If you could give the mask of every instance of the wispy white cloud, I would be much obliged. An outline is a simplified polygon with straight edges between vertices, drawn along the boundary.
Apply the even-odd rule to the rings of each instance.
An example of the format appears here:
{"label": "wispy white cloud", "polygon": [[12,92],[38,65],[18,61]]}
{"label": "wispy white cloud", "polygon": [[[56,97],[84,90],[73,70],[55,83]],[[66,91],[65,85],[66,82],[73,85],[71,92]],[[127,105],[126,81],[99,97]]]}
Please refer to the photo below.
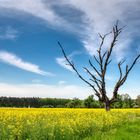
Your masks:
{"label": "wispy white cloud", "polygon": [[23,60],[19,57],[12,53],[11,53],[4,51],[0,51],[0,61],[1,61],[8,64],[24,70],[38,74],[46,76],[53,76],[53,75],[52,73],[41,70],[38,65],[37,65],[27,62]]}
{"label": "wispy white cloud", "polygon": [[73,71],[73,70],[71,66],[69,65],[64,57],[58,57],[60,58],[56,58],[56,60],[57,64],[58,64],[62,67],[66,69],[71,71],[72,73]]}
{"label": "wispy white cloud", "polygon": [[37,84],[14,84],[0,83],[0,92],[1,96],[8,96],[25,97],[43,97],[60,98],[75,98],[73,97],[81,98],[85,98],[89,95],[92,94],[90,90],[86,88],[74,85],[55,85]]}
{"label": "wispy white cloud", "polygon": [[5,28],[4,29],[0,28],[0,39],[7,40],[13,40],[17,38],[19,34],[18,30],[15,29],[9,26]]}
{"label": "wispy white cloud", "polygon": [[[116,20],[120,20],[121,24],[124,25],[128,25],[126,29],[119,40],[121,41],[119,41],[114,53],[116,54],[118,60],[122,58],[125,55],[127,55],[126,51],[130,45],[132,41],[135,36],[140,36],[139,33],[138,29],[140,24],[140,14],[139,16],[140,8],[139,10],[140,1],[138,0],[133,0],[135,1],[129,0],[107,0],[109,1],[101,0],[93,0],[95,1],[87,0],[68,0],[70,1],[62,0],[57,1],[47,0],[25,0],[20,2],[20,4],[18,0],[6,0],[4,1],[0,1],[0,8],[11,9],[14,11],[16,10],[19,13],[25,12],[26,13],[39,18],[43,20],[48,24],[52,25],[52,26],[57,28],[60,30],[67,30],[73,33],[76,33],[83,44],[83,45],[90,55],[96,54],[96,52],[99,42],[99,38],[97,34],[99,32],[104,34],[110,30]],[[81,17],[75,17],[79,19],[78,26],[76,26],[77,24],[77,19],[75,22],[70,20],[74,15],[68,16],[70,15],[65,15],[59,14],[57,8],[53,8],[57,6],[61,11],[65,7],[71,7],[71,8],[81,12],[82,13]],[[63,14],[67,13],[63,12]],[[69,17],[69,22],[68,20]],[[64,28],[59,28],[62,27]],[[109,41],[108,39],[107,42]]]}
{"label": "wispy white cloud", "polygon": [[116,48],[115,53],[117,57],[117,59],[121,59],[123,56],[127,55],[126,51],[130,45],[135,36],[140,36],[137,30],[139,28],[140,22],[140,18],[139,14],[140,10],[139,7],[140,1],[138,0],[130,1],[132,0],[107,0],[109,1],[101,0],[93,0],[95,1],[86,0],[80,1],[82,0],[71,0],[63,2],[71,5],[75,8],[83,12],[84,13],[83,17],[83,21],[86,23],[82,32],[84,32],[82,41],[86,49],[91,55],[95,54],[98,46],[99,38],[97,34],[98,33],[103,33],[103,34],[108,32],[114,24],[116,20],[120,20],[120,21],[122,25],[126,25],[128,24],[127,28],[124,32],[119,40],[118,44]]}
{"label": "wispy white cloud", "polygon": [[[89,95],[94,94],[92,90],[90,90],[90,88],[83,87],[74,85],[55,85],[37,84],[16,84],[0,83],[0,92],[1,96],[6,96],[23,97],[42,97],[59,98],[72,98],[76,97],[82,99],[84,99],[88,97]],[[119,94],[129,93],[129,94],[132,98],[136,98],[139,93],[140,89],[139,86],[133,90],[129,91],[131,90],[129,88],[125,87],[122,89],[120,89]],[[112,97],[112,94],[111,89],[108,88],[109,92],[108,92],[109,97]],[[97,100],[96,96],[95,97]]]}
{"label": "wispy white cloud", "polygon": [[71,28],[70,24],[63,18],[57,15],[57,14],[53,9],[52,11],[51,4],[54,3],[50,1],[38,0],[28,0],[20,1],[20,4],[18,0],[6,0],[4,1],[0,1],[0,8],[5,8],[5,10],[9,9],[10,11],[9,15],[10,14],[14,14],[14,12],[17,12],[17,15],[21,15],[23,16],[22,12],[23,13],[28,14],[38,18],[46,22],[54,27],[59,27],[63,25],[64,28],[63,29],[67,28]]}
{"label": "wispy white cloud", "polygon": [[[119,1],[113,0],[107,0],[109,1],[101,0],[96,0],[92,1],[88,0],[68,0],[70,1],[61,0],[62,4],[62,6],[66,6],[68,5],[82,12],[83,13],[82,17],[82,21],[79,23],[82,24],[82,30],[78,30],[80,31],[78,33],[82,41],[83,45],[90,55],[97,54],[96,51],[99,45],[100,40],[99,39],[98,33],[104,34],[110,31],[113,25],[115,24],[116,20],[120,20],[120,26],[127,25],[128,25],[124,31],[121,35],[117,44],[114,53],[115,54],[118,61],[129,54],[132,47],[130,46],[134,39],[139,36],[140,38],[140,35],[137,29],[139,28],[140,22],[140,18],[139,14],[140,10],[139,7],[140,1],[138,0],[130,1],[132,0],[117,0]],[[110,44],[110,40],[108,37],[105,43],[104,47],[108,47]]]}

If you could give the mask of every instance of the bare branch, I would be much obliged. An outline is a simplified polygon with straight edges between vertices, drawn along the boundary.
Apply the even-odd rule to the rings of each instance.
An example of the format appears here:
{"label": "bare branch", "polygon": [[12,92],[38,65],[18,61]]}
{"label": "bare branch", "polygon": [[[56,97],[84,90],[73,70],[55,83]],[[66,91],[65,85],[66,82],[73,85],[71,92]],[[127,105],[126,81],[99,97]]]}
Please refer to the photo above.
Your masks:
{"label": "bare branch", "polygon": [[118,81],[115,86],[113,93],[113,98],[112,96],[111,102],[114,102],[116,100],[119,88],[123,85],[126,80],[128,76],[128,75],[136,63],[139,58],[140,58],[140,53],[134,60],[131,66],[130,67],[129,69],[127,64],[126,66],[126,70],[124,76],[122,76],[122,71],[121,66],[125,61],[126,60],[120,61],[120,64],[119,62],[118,67],[120,72],[120,76]]}
{"label": "bare branch", "polygon": [[94,91],[98,93],[98,92],[94,86],[95,85],[93,85],[82,77],[75,67],[73,63],[69,60],[61,44],[60,43],[59,41],[58,44],[59,45],[66,60],[69,64],[79,77],[79,78],[89,85],[91,87],[95,90]]}
{"label": "bare branch", "polygon": [[104,54],[103,53],[101,60],[102,58],[102,62],[104,58],[107,53],[107,51],[105,51]]}
{"label": "bare branch", "polygon": [[139,58],[140,58],[140,53],[134,60],[131,66],[130,67],[129,69],[127,64],[126,68],[126,72],[122,80],[121,81],[121,85],[123,85],[123,84],[126,80],[128,76],[128,75],[136,63]]}
{"label": "bare branch", "polygon": [[94,54],[94,58],[99,65],[100,65],[100,63]]}
{"label": "bare branch", "polygon": [[99,76],[101,77],[101,75],[99,71],[97,70],[95,66],[94,67],[90,60],[89,59],[89,63],[90,65],[95,71],[98,75]]}
{"label": "bare branch", "polygon": [[99,80],[101,84],[101,81],[96,78],[86,67],[83,67],[86,71],[94,80],[92,80],[97,86],[100,91],[101,89],[100,84],[98,82]]}
{"label": "bare branch", "polygon": [[108,65],[112,62],[112,58],[109,62],[108,60],[107,66]]}
{"label": "bare branch", "polygon": [[102,45],[104,44],[104,41],[106,37],[107,36],[112,33],[112,31],[102,36],[100,33],[98,33],[100,38],[101,38],[101,43],[100,44],[99,51],[101,52]]}

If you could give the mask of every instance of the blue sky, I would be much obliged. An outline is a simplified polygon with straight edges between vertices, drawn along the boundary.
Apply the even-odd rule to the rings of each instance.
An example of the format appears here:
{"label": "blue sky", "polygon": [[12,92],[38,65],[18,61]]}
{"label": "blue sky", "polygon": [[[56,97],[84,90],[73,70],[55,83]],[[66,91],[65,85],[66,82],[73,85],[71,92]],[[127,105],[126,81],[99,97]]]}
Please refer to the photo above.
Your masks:
{"label": "blue sky", "polygon": [[[128,59],[124,65],[131,64],[135,56],[140,53],[140,40],[139,42],[140,34],[140,8],[139,10],[140,0],[107,0],[109,1],[101,0],[68,0],[70,1],[60,0],[55,1],[49,0],[26,0],[22,1],[16,0],[0,0],[0,96],[39,97],[47,97],[70,98],[76,97],[80,98],[84,98],[93,93],[91,88],[81,81],[73,71],[67,66],[60,49],[57,44],[59,40],[63,45],[67,54],[74,62],[77,68],[85,78],[89,79],[82,68],[84,66],[89,67],[88,59],[95,55],[100,42],[98,35],[99,32],[103,34],[109,32],[117,19],[120,21],[120,25],[127,25],[121,35],[112,55],[113,61],[109,67],[108,72],[106,77],[108,93],[110,95],[118,76],[117,62],[124,58]],[[140,81],[140,60],[130,74],[127,81],[118,93],[123,94],[128,93],[133,98],[140,94],[139,79]],[[109,46],[110,38],[107,38],[104,47]],[[96,65],[94,61],[92,62]]]}

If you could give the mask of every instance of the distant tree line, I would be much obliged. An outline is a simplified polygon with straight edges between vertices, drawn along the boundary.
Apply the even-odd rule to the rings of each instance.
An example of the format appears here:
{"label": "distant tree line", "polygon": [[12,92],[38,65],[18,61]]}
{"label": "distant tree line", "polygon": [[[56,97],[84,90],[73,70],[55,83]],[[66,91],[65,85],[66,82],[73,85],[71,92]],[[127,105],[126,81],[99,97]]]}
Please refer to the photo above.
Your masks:
{"label": "distant tree line", "polygon": [[30,98],[21,97],[23,98],[15,97],[0,97],[0,107],[33,107],[37,108],[44,107],[65,107],[66,104],[72,100],[69,99],[65,99],[49,98],[38,98],[34,97]]}
{"label": "distant tree line", "polygon": [[[35,97],[29,98],[7,97],[0,97],[0,107],[27,107],[39,108],[43,107],[48,108],[66,108],[64,107],[71,108],[104,108],[104,104],[100,102],[97,100],[95,100],[93,95],[91,95],[86,98],[87,99],[81,100],[77,98],[70,99],[48,98],[37,98]],[[118,95],[117,99],[119,100],[113,104],[112,104],[111,108],[139,108],[140,106],[140,95],[138,95],[136,99],[131,99],[131,97],[127,94],[121,94],[123,95]]]}

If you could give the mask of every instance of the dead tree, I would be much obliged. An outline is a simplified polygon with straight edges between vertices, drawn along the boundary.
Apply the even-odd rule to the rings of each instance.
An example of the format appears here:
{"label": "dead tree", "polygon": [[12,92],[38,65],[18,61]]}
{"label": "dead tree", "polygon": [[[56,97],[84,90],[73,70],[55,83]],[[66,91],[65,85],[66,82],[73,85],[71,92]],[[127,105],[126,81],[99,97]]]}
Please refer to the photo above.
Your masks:
{"label": "dead tree", "polygon": [[[84,67],[83,67],[85,71],[89,74],[90,78],[91,79],[87,80],[79,73],[74,64],[67,56],[60,42],[58,42],[58,44],[60,47],[65,58],[68,63],[76,73],[82,81],[83,81],[90,86],[93,90],[95,94],[98,98],[100,102],[104,103],[106,111],[109,111],[110,109],[111,104],[117,101],[117,97],[119,88],[124,84],[130,72],[136,63],[139,58],[140,58],[140,54],[135,58],[133,62],[129,67],[127,64],[123,73],[122,64],[123,64],[125,60],[123,60],[118,63],[119,77],[119,78],[115,85],[112,98],[110,98],[107,96],[106,87],[106,83],[105,78],[107,70],[108,67],[111,62],[111,55],[114,48],[116,44],[118,37],[122,31],[124,27],[120,28],[118,26],[118,21],[113,27],[112,31],[109,33],[102,36],[103,35],[99,34],[101,41],[99,48],[97,51],[97,56],[94,56],[95,61],[96,61],[99,66],[99,69],[93,65],[93,64],[90,59],[89,62],[89,64],[91,68],[95,71],[96,74],[93,74],[88,68]],[[104,52],[102,48],[106,37],[107,36],[110,34],[113,36],[109,49],[108,49],[105,51]]]}

